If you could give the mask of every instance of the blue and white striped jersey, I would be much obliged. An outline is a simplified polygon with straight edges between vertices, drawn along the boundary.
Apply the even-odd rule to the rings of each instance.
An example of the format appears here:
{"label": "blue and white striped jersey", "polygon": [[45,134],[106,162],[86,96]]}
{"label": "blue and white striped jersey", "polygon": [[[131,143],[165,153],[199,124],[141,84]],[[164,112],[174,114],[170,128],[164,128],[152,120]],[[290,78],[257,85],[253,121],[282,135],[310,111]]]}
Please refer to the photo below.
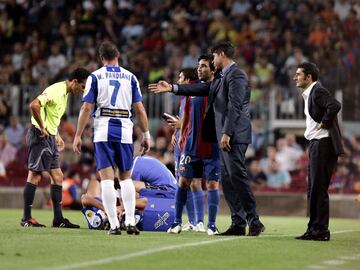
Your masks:
{"label": "blue and white striped jersey", "polygon": [[131,120],[131,108],[133,103],[142,102],[142,96],[137,78],[129,71],[121,67],[106,65],[95,71],[88,77],[82,101],[95,104],[93,115],[94,119],[94,142],[114,141],[129,144],[133,143],[132,135],[133,131],[133,123]]}

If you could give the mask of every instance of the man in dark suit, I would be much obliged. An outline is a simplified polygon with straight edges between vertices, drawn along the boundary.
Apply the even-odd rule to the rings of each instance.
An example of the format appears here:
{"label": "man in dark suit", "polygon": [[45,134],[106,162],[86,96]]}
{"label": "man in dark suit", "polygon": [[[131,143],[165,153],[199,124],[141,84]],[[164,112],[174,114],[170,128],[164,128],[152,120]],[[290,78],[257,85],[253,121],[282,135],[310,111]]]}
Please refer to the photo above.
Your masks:
{"label": "man in dark suit", "polygon": [[228,230],[219,235],[245,235],[246,224],[249,225],[249,236],[257,236],[266,229],[260,221],[256,209],[256,204],[254,196],[250,187],[245,162],[245,153],[249,143],[251,143],[251,127],[249,111],[250,88],[248,79],[246,73],[236,65],[232,59],[234,55],[234,46],[229,42],[220,42],[211,49],[214,59],[214,64],[217,71],[217,75],[213,81],[208,83],[201,83],[189,85],[171,85],[161,80],[158,84],[150,84],[149,89],[153,92],[157,93],[166,92],[173,92],[177,95],[198,96],[208,96],[208,103],[206,109],[202,132],[202,137],[205,142],[218,142],[220,146],[221,172],[221,179],[225,198],[230,208],[232,223]]}
{"label": "man in dark suit", "polygon": [[337,120],[337,113],[341,110],[341,105],[318,81],[319,70],[314,63],[305,62],[299,65],[293,78],[296,83],[296,86],[303,90],[302,94],[305,102],[306,128],[304,135],[306,139],[310,141],[309,150],[308,189],[308,204],[310,215],[307,231],[295,239],[302,240],[311,240],[330,241],[329,220],[329,200],[328,189],[333,171],[335,167],[338,155],[344,154],[341,135]]}

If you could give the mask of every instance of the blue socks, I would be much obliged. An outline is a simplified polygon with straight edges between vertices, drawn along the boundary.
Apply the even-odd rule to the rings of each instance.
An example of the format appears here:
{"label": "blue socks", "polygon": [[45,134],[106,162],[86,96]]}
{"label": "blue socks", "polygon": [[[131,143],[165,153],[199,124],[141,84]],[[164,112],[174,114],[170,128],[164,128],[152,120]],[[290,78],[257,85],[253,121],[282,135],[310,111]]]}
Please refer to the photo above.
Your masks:
{"label": "blue socks", "polygon": [[220,195],[218,190],[208,190],[207,196],[208,212],[208,227],[215,225],[217,215],[219,206],[220,199]]}
{"label": "blue socks", "polygon": [[196,218],[196,223],[203,222],[204,222],[204,195],[203,190],[199,190],[195,192],[193,192],[193,198],[195,210]]}
{"label": "blue socks", "polygon": [[193,193],[191,191],[187,191],[186,209],[187,215],[188,216],[188,220],[191,224],[195,225],[196,224],[195,213],[194,202],[193,197]]}
{"label": "blue socks", "polygon": [[187,189],[181,188],[183,187],[178,187],[176,191],[175,200],[175,222],[181,224],[182,222],[182,214],[185,203],[186,205],[187,197]]}

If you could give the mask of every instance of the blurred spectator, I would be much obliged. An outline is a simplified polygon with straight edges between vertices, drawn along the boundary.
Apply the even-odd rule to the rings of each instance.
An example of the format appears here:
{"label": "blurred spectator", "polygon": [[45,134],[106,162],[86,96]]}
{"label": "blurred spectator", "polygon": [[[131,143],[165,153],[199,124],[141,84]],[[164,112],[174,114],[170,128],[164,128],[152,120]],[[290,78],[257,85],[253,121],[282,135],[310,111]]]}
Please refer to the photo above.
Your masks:
{"label": "blurred spectator", "polygon": [[267,181],[266,183],[268,187],[275,188],[287,188],[290,186],[291,180],[290,174],[285,170],[282,170],[279,163],[273,160],[270,162],[270,166],[268,171],[266,175],[267,175]]}
{"label": "blurred spectator", "polygon": [[1,132],[0,135],[0,161],[5,168],[6,168],[7,165],[14,160],[15,160],[16,151],[17,151],[15,147],[10,144],[6,135],[4,132]]}
{"label": "blurred spectator", "polygon": [[10,118],[10,124],[9,126],[5,128],[5,133],[7,137],[9,142],[16,148],[20,148],[21,147],[21,143],[24,132],[24,130],[23,126],[19,123],[19,119],[18,116],[14,115],[13,114]]}
{"label": "blurred spectator", "polygon": [[276,160],[279,164],[282,171],[292,172],[296,170],[297,166],[297,162],[301,156],[302,155],[302,151],[297,149],[293,147],[289,147],[286,142],[285,138],[281,138],[277,140],[277,149]]}
{"label": "blurred spectator", "polygon": [[199,47],[195,44],[191,44],[189,47],[188,54],[184,57],[182,65],[182,68],[196,68],[198,64],[198,59],[200,55]]}
{"label": "blurred spectator", "polygon": [[338,192],[342,193],[348,186],[350,181],[349,172],[346,166],[342,165],[338,165],[336,169],[335,173],[332,179],[332,182],[329,187],[330,190],[334,189]]}
{"label": "blurred spectator", "polygon": [[340,20],[344,20],[348,15],[350,11],[351,7],[351,5],[350,1],[346,0],[336,0],[335,3],[334,10],[337,14],[339,16]]}
{"label": "blurred spectator", "polygon": [[0,89],[0,129],[2,129],[6,126],[8,125],[9,118],[11,113],[11,109],[7,102],[7,99],[5,95],[3,90]]}
{"label": "blurred spectator", "polygon": [[266,88],[271,87],[269,86],[273,84],[274,66],[270,63],[269,62],[267,57],[265,54],[261,54],[258,58],[254,66],[254,71],[255,75],[257,78],[257,83],[260,89],[261,88]]}
{"label": "blurred spectator", "polygon": [[60,47],[58,43],[56,43],[51,46],[51,54],[49,57],[47,62],[49,70],[50,79],[54,79],[57,74],[66,66],[66,58],[60,51]]}
{"label": "blurred spectator", "polygon": [[267,181],[267,177],[263,171],[262,170],[260,164],[258,160],[255,159],[251,161],[249,167],[249,177],[250,183],[252,187],[259,188],[265,186]]}
{"label": "blurred spectator", "polygon": [[297,66],[301,63],[308,61],[308,58],[304,56],[301,48],[299,47],[295,47],[294,50],[293,54],[288,57],[285,62],[283,69],[288,76],[288,79],[291,79],[295,73],[296,69]]}
{"label": "blurred spectator", "polygon": [[12,63],[15,70],[20,70],[24,54],[23,45],[22,43],[18,42],[17,41],[14,45],[14,51],[12,55]]}
{"label": "blurred spectator", "polygon": [[272,145],[269,145],[267,148],[267,153],[266,157],[262,158],[260,161],[260,165],[262,170],[266,173],[268,173],[270,167],[271,161],[276,161],[276,156],[277,152],[276,151],[276,147]]}
{"label": "blurred spectator", "polygon": [[285,136],[286,143],[288,147],[293,148],[300,151],[303,151],[301,146],[296,142],[296,138],[295,134],[291,133],[287,133]]}

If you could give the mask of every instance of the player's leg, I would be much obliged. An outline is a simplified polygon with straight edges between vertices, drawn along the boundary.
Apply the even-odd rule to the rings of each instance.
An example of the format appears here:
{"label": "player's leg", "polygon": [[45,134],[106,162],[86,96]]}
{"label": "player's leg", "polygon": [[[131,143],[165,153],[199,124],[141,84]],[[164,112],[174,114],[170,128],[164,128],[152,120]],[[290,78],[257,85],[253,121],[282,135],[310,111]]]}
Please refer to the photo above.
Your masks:
{"label": "player's leg", "polygon": [[131,144],[113,143],[114,147],[116,150],[115,161],[117,166],[119,170],[119,176],[121,191],[121,198],[123,203],[125,215],[125,224],[127,228],[127,234],[134,234],[138,235],[139,231],[135,225],[135,216],[136,194],[135,187],[133,182],[131,178],[131,170],[133,163],[133,145]]}
{"label": "player's leg", "polygon": [[32,217],[31,213],[33,202],[34,200],[37,187],[41,179],[41,172],[37,172],[29,171],[26,184],[25,185],[23,195],[24,203],[23,216],[21,222],[20,221],[21,226],[26,227],[45,227],[45,225],[39,223],[33,218]]}
{"label": "player's leg", "polygon": [[36,220],[32,218],[31,211],[37,187],[41,179],[41,172],[50,170],[52,155],[52,150],[51,143],[55,143],[49,138],[44,138],[40,137],[41,133],[35,126],[31,126],[28,131],[26,135],[26,139],[28,147],[28,167],[29,171],[26,184],[25,184],[23,196],[24,198],[24,212],[23,217],[20,224],[24,227],[45,227],[45,225],[39,224]]}
{"label": "player's leg", "polygon": [[80,228],[80,226],[72,223],[67,219],[63,217],[62,210],[62,190],[63,174],[60,168],[54,168],[49,171],[51,178],[50,196],[53,203],[53,209],[54,215],[52,227],[70,228]]}
{"label": "player's leg", "polygon": [[[191,231],[195,228],[196,222],[195,211],[193,197],[192,191],[189,189],[187,192],[187,198],[185,207],[188,218],[188,223],[184,224],[184,226],[182,228],[183,231]],[[179,182],[180,174],[179,168],[180,164],[180,155],[175,155],[175,174],[177,182]]]}
{"label": "player's leg", "polygon": [[219,186],[220,166],[219,159],[212,159],[210,160],[204,160],[204,177],[209,180],[206,181],[207,189],[207,197],[208,219],[208,228],[207,233],[210,235],[219,234],[218,230],[216,227],[216,219],[218,212],[220,200],[219,190]]}
{"label": "player's leg", "polygon": [[204,193],[202,187],[202,179],[200,178],[194,178],[191,183],[191,185],[190,185],[193,196],[194,205],[196,218],[196,224],[195,231],[200,232],[205,232],[204,223]]}
{"label": "player's leg", "polygon": [[216,219],[218,212],[220,200],[219,189],[219,185],[218,181],[212,180],[208,180],[207,183],[207,199],[208,219],[208,223],[207,228],[208,226],[208,231],[207,231],[209,235],[217,234],[219,233],[216,227]]}
{"label": "player's leg", "polygon": [[101,189],[101,197],[103,201],[103,205],[109,221],[110,225],[110,229],[108,234],[113,235],[121,234],[120,225],[117,214],[116,203],[116,192],[114,188],[114,176],[115,156],[115,151],[112,147],[111,142],[98,142],[94,143],[95,148],[94,149],[96,162],[96,166],[100,176],[101,182],[100,181]]}
{"label": "player's leg", "polygon": [[196,221],[195,231],[200,232],[205,232],[204,223],[204,193],[202,187],[203,163],[200,158],[187,156],[184,160],[184,165],[182,170],[181,175],[189,179],[192,179],[190,187],[192,192],[193,197]]}
{"label": "player's leg", "polygon": [[187,200],[187,196],[190,184],[190,180],[187,179],[181,176],[180,176],[178,184],[178,189],[176,190],[175,199],[175,218],[174,222],[167,232],[170,233],[180,233],[182,229],[182,216],[183,210]]}

